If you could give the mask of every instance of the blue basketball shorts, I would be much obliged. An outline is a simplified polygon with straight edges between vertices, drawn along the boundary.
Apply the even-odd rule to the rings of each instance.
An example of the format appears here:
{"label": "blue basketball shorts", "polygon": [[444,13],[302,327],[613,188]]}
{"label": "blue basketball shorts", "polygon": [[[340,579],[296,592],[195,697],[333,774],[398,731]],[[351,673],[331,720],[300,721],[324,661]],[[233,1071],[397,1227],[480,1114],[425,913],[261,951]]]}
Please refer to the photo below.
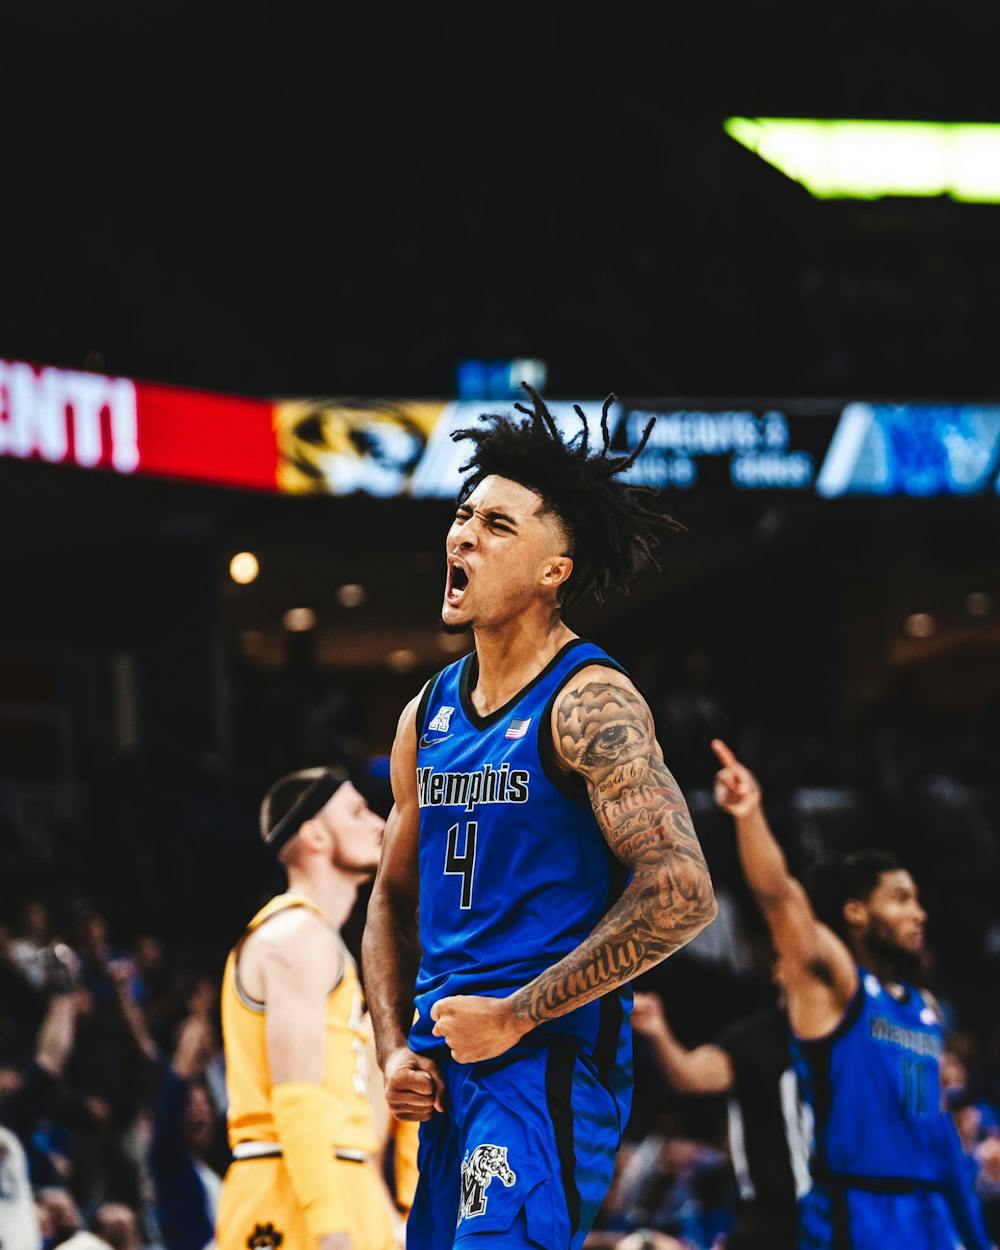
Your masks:
{"label": "blue basketball shorts", "polygon": [[819,1183],[799,1204],[799,1250],[897,1250],[953,1250],[960,1243],[944,1196],[930,1187],[904,1194],[884,1194],[849,1188],[832,1191]]}
{"label": "blue basketball shorts", "polygon": [[529,1250],[579,1250],[612,1181],[616,1154],[631,1101],[631,1058],[622,1046],[613,1068],[605,1073],[572,1042],[537,1037],[526,1039],[504,1055],[483,1063],[464,1065],[454,1062],[445,1050],[438,1057],[446,1088],[446,1108],[421,1126],[418,1187],[407,1227],[407,1250]]}

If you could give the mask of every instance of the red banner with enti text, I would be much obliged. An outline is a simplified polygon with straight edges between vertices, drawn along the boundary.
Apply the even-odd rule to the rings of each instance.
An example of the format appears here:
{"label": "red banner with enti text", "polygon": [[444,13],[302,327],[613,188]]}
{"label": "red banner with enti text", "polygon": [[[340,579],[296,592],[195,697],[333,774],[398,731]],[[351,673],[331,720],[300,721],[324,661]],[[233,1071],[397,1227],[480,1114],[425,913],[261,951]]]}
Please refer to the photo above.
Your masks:
{"label": "red banner with enti text", "polygon": [[277,490],[277,455],[272,401],[228,396],[0,359],[0,455],[130,474],[151,474],[246,488]]}

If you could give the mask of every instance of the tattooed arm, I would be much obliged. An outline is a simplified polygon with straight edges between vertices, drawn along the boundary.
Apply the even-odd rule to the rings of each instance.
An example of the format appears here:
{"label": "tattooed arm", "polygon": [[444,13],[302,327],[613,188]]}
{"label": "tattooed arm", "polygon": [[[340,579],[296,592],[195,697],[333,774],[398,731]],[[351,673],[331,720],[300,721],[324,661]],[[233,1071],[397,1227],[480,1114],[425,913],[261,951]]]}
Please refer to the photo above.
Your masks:
{"label": "tattooed arm", "polygon": [[435,1004],[438,1035],[445,1037],[456,1060],[469,1063],[501,1053],[537,1024],[563,1015],[629,982],[690,941],[715,917],[717,908],[708,871],[682,794],[664,762],[647,705],[628,678],[614,670],[592,665],[573,678],[554,704],[552,728],[559,764],[585,780],[594,814],[604,838],[632,878],[622,894],[579,947],[507,999],[456,998]]}
{"label": "tattooed arm", "polygon": [[647,705],[624,675],[596,666],[582,671],[559,697],[553,711],[557,756],[565,766],[585,779],[594,813],[605,840],[632,876],[624,892],[581,946],[514,996],[515,1016],[535,1024],[562,1015],[622,985],[652,967],[695,937],[715,916],[717,909],[708,870],[680,789],[664,762]]}

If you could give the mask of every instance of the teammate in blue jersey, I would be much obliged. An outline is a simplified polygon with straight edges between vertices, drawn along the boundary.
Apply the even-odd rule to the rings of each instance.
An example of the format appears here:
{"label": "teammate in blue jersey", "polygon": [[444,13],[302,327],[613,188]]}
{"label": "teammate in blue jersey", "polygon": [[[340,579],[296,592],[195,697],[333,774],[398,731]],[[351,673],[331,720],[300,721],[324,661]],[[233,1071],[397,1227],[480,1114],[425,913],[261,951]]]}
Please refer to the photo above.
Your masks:
{"label": "teammate in blue jersey", "polygon": [[712,745],[722,765],[715,782],[716,803],[735,818],[740,859],[750,887],[762,909],[779,956],[792,1029],[816,1124],[811,1166],[814,1187],[799,1203],[799,1250],[987,1250],[989,1243],[955,1129],[942,1104],[940,1076],[943,1031],[936,1001],[914,984],[927,921],[912,876],[890,856],[872,850],[836,857],[815,866],[806,878],[808,891],[788,873],[785,858],[765,819],[757,780],[718,739]]}
{"label": "teammate in blue jersey", "polygon": [[474,444],[455,518],[446,538],[447,572],[442,618],[446,630],[472,630],[475,650],[431,680],[402,713],[392,755],[393,802],[364,938],[366,985],[389,1104],[399,1118],[421,1121],[420,1180],[407,1230],[408,1250],[447,1250],[453,1245],[578,1250],[605,1194],[631,1100],[630,981],[693,938],[716,914],[711,882],[682,794],[663,760],[647,706],[617,662],[566,627],[562,611],[587,593],[623,592],[641,559],[652,551],[657,526],[675,524],[647,506],[648,495],[619,479],[634,458],[610,454],[606,404],[601,448],[592,452],[586,430],[565,442],[543,402],[532,392],[533,406],[453,435]]}

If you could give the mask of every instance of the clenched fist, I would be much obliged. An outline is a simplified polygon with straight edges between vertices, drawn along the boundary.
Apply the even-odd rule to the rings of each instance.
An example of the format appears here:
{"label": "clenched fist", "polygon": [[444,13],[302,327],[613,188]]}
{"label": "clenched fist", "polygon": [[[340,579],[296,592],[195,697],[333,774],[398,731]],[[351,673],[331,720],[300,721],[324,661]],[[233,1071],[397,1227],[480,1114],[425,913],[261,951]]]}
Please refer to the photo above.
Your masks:
{"label": "clenched fist", "polygon": [[723,766],[716,775],[713,794],[716,804],[725,811],[736,818],[748,816],[761,805],[761,791],[754,775],[738,761],[729,747],[721,739],[713,739],[710,745]]}
{"label": "clenched fist", "polygon": [[533,1027],[533,1023],[516,1020],[508,998],[457,995],[440,999],[431,1009],[431,1016],[435,1023],[433,1034],[444,1039],[457,1063],[474,1063],[497,1057],[511,1048]]}
{"label": "clenched fist", "polygon": [[401,1121],[427,1121],[434,1111],[443,1111],[444,1085],[438,1066],[432,1059],[417,1054],[404,1047],[392,1052],[385,1064],[384,1072],[386,1101],[392,1114]]}

